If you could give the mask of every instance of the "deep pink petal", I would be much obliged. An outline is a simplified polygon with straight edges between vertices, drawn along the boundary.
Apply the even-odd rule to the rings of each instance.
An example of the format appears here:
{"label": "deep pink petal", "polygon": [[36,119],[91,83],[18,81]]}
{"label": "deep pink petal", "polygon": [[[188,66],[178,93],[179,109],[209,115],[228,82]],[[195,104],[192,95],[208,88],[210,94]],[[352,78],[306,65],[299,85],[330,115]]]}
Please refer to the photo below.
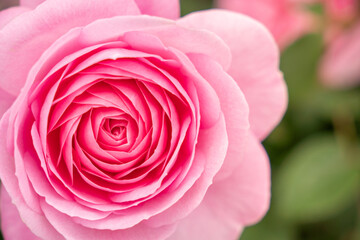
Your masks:
{"label": "deep pink petal", "polygon": [[215,33],[223,39],[230,48],[233,57],[231,66],[228,72],[236,81],[245,95],[250,109],[250,120],[251,128],[255,134],[260,139],[264,139],[279,122],[284,114],[287,104],[287,92],[283,77],[279,70],[279,51],[273,39],[267,30],[262,25],[248,17],[223,10],[210,10],[191,14],[178,21],[181,25],[196,28],[205,28]]}
{"label": "deep pink petal", "polygon": [[209,189],[201,205],[190,215],[179,223],[177,230],[173,236],[168,239],[170,240],[197,239],[202,240],[237,239],[244,226],[255,223],[261,219],[268,209],[270,201],[270,172],[269,161],[265,151],[261,145],[255,137],[251,135],[244,153],[244,159],[230,177],[214,183]]}
{"label": "deep pink petal", "polygon": [[355,27],[343,33],[333,40],[330,44],[324,56],[321,64],[320,71],[321,78],[324,84],[331,87],[350,87],[360,84],[360,21]]}
{"label": "deep pink petal", "polygon": [[180,16],[180,11],[179,0],[135,0],[142,14],[150,15],[153,16],[157,16],[172,19],[178,19]]}
{"label": "deep pink petal", "polygon": [[[0,72],[1,78],[0,83],[0,87],[12,94],[17,94],[23,86],[30,69],[49,46],[57,39],[72,28],[86,25],[98,19],[122,15],[138,15],[139,11],[135,3],[131,0],[108,0],[100,1],[94,0],[82,1],[64,0],[60,1],[54,0],[48,0],[32,11],[22,14],[6,25],[0,33]],[[23,56],[26,52],[26,57]]]}
{"label": "deep pink petal", "polygon": [[[178,219],[184,218],[195,209],[195,207],[199,205],[205,194],[207,189],[211,184],[215,175],[219,170],[223,162],[222,161],[225,157],[228,147],[227,135],[225,130],[225,120],[223,114],[216,125],[211,128],[200,131],[198,143],[196,147],[195,158],[194,162],[201,159],[206,161],[204,171],[191,188],[179,199],[179,196],[170,208],[163,212],[149,219],[148,224],[157,227],[172,223],[176,223]],[[162,196],[161,199],[163,201],[169,198],[166,196]],[[190,172],[187,177],[188,178],[194,177]],[[175,200],[170,198],[171,202]]]}

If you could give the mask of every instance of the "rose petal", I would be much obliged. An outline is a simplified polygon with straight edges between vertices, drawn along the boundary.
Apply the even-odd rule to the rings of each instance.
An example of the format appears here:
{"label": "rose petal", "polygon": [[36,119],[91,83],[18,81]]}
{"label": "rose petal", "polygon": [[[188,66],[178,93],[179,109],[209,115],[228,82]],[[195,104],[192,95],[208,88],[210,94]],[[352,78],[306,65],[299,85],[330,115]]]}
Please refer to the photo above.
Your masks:
{"label": "rose petal", "polygon": [[209,10],[191,14],[178,21],[180,25],[190,27],[210,30],[220,36],[227,44],[230,47],[233,58],[232,63],[228,72],[236,81],[245,95],[250,109],[250,122],[251,128],[255,134],[260,139],[264,139],[279,122],[284,114],[287,104],[287,91],[282,75],[278,70],[279,64],[279,51],[273,39],[265,27],[248,17],[238,14],[223,10]]}
{"label": "rose petal", "polygon": [[252,135],[249,139],[247,147],[244,154],[244,159],[230,177],[214,183],[209,189],[201,205],[192,213],[180,222],[174,235],[169,238],[169,240],[196,239],[202,240],[235,239],[239,235],[242,230],[243,226],[255,223],[261,219],[268,209],[270,201],[270,172],[269,161],[265,151],[256,138]]}
{"label": "rose petal", "polygon": [[16,97],[8,93],[0,88],[0,119],[3,115],[11,105],[14,102],[15,98]]}
{"label": "rose petal", "polygon": [[[170,208],[163,212],[150,218],[148,222],[149,225],[157,227],[176,222],[177,220],[185,217],[195,209],[195,207],[199,205],[203,198],[208,187],[210,186],[214,176],[218,171],[222,164],[222,161],[225,157],[228,146],[226,131],[224,130],[225,126],[225,120],[222,114],[217,124],[211,128],[200,131],[198,143],[196,147],[195,158],[204,159],[206,162],[204,171],[194,184],[178,201],[174,202]],[[169,199],[168,196],[163,196],[161,201]]]}
{"label": "rose petal", "polygon": [[142,240],[153,240],[155,239],[160,240],[165,239],[174,232],[176,226],[172,225],[168,225],[163,227],[157,228],[152,228],[145,225],[141,223],[131,228],[123,230],[99,230],[88,228],[74,222],[73,219],[66,215],[59,212],[44,202],[41,203],[45,216],[48,218],[50,223],[69,240],[87,239],[87,240],[110,239]]}
{"label": "rose petal", "polygon": [[2,28],[8,23],[16,17],[30,10],[30,9],[23,7],[14,7],[10,8],[0,11],[0,29]]}
{"label": "rose petal", "polygon": [[[34,234],[44,239],[63,239],[59,233],[46,221],[44,217],[35,212],[28,207],[25,203],[20,192],[17,177],[16,179],[15,172],[14,159],[10,156],[6,147],[8,145],[5,138],[0,138],[0,152],[2,157],[0,159],[0,163],[2,166],[0,169],[0,176],[3,186],[6,186],[9,195],[13,202],[16,206],[19,211],[21,219],[23,219],[24,223],[29,227]],[[9,117],[10,113],[8,111],[1,120],[0,125],[0,134],[4,137],[7,133],[7,129],[9,129]],[[13,239],[12,236],[9,235],[9,239]],[[6,221],[3,217],[1,221]],[[11,234],[10,232],[5,234]]]}
{"label": "rose petal", "polygon": [[249,107],[243,94],[236,82],[222,69],[220,65],[205,55],[197,54],[189,54],[189,57],[195,66],[198,72],[206,79],[216,92],[217,95],[220,100],[221,108],[226,121],[226,127],[229,141],[229,145],[225,161],[220,171],[216,176],[216,179],[220,179],[225,177],[232,173],[236,167],[241,162],[245,143],[247,141],[249,128]]}
{"label": "rose petal", "polygon": [[[37,8],[30,12],[25,13],[16,18],[5,26],[0,33],[0,69],[1,80],[0,81],[0,87],[12,94],[17,94],[23,86],[30,69],[39,58],[44,51],[57,39],[72,28],[86,25],[97,19],[106,18],[122,15],[138,15],[139,11],[135,3],[131,0],[108,0],[100,1],[94,0],[82,1],[64,0],[60,1],[54,0],[47,0]],[[22,56],[26,51],[26,57]]]}
{"label": "rose petal", "polygon": [[258,222],[268,210],[270,202],[270,169],[269,160],[265,150],[263,147],[253,134],[250,134],[246,147],[244,150],[244,158],[240,165],[235,169],[230,177],[214,183],[210,188],[205,198],[205,201],[211,208],[216,210],[219,217],[224,221],[226,219],[242,225],[249,225]]}
{"label": "rose petal", "polygon": [[45,1],[46,0],[20,0],[20,5],[23,6],[30,8],[35,8],[39,5]]}
{"label": "rose petal", "polygon": [[1,227],[2,233],[5,239],[20,240],[39,240],[41,239],[34,235],[24,223],[20,217],[18,210],[12,202],[10,197],[3,186],[1,188]]}
{"label": "rose petal", "polygon": [[[180,17],[180,11],[179,0],[135,0],[135,1],[139,8],[142,14],[143,14],[162,17],[172,19],[176,19]],[[46,0],[20,0],[20,2],[21,6],[25,6],[30,8],[34,8],[41,4],[41,3],[45,1]]]}
{"label": "rose petal", "polygon": [[146,14],[149,15],[162,17],[172,19],[176,19],[180,17],[180,11],[179,0],[135,0],[142,14]]}
{"label": "rose petal", "polygon": [[241,233],[243,228],[241,225],[231,226],[232,225],[227,226],[223,219],[218,219],[211,208],[202,203],[199,207],[192,212],[189,216],[181,221],[177,226],[177,228],[174,234],[170,236],[167,240],[183,240],[187,239],[206,240],[234,240],[238,238]]}

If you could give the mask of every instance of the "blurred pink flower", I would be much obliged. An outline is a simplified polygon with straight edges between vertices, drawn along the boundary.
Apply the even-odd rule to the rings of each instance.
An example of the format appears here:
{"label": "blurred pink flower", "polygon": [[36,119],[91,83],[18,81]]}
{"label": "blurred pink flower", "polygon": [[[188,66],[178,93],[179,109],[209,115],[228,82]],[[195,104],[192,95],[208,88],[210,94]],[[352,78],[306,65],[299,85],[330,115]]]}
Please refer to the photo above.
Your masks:
{"label": "blurred pink flower", "polygon": [[11,105],[1,119],[0,130],[1,223],[5,239],[87,240],[110,239],[143,240],[182,240],[186,239],[209,240],[236,239],[244,227],[260,220],[268,210],[270,198],[270,168],[268,158],[261,142],[281,120],[287,104],[287,93],[282,74],[279,70],[279,50],[271,35],[263,25],[244,15],[222,10],[208,10],[179,18],[179,0],[21,0],[21,6],[0,12],[0,86],[1,114]]}
{"label": "blurred pink flower", "polygon": [[329,17],[332,19],[336,21],[349,21],[353,19],[358,13],[358,9],[359,5],[358,0],[323,0],[323,2],[325,6],[325,10]]}
{"label": "blurred pink flower", "polygon": [[351,87],[360,84],[360,22],[358,22],[352,28],[345,30],[329,41],[327,49],[323,57],[320,67],[320,77],[325,85],[332,87]]}
{"label": "blurred pink flower", "polygon": [[326,86],[338,88],[347,88],[360,84],[360,21],[356,20],[360,15],[359,2],[355,0],[321,0],[325,8],[326,20],[324,40],[325,38],[326,49],[320,65],[319,71],[321,80]]}
{"label": "blurred pink flower", "polygon": [[299,37],[312,29],[313,21],[310,14],[309,14],[302,8],[302,4],[296,1],[286,0],[217,0],[217,4],[219,7],[245,14],[263,23],[270,31],[281,48],[286,47]]}

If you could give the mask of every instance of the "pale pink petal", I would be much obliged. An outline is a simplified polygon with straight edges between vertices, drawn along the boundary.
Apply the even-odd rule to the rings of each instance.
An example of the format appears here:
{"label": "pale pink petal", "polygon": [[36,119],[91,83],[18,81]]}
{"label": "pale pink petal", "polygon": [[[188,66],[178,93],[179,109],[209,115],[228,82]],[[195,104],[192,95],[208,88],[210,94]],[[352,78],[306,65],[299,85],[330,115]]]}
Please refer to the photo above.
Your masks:
{"label": "pale pink petal", "polygon": [[261,219],[268,209],[270,201],[270,172],[269,161],[265,151],[256,138],[252,135],[249,139],[247,147],[244,153],[244,159],[230,177],[214,183],[209,189],[201,205],[190,215],[179,223],[177,230],[173,236],[168,239],[170,240],[195,239],[201,240],[237,239],[242,230],[243,226],[253,224]]}
{"label": "pale pink petal", "polygon": [[[27,206],[22,197],[19,187],[19,183],[15,174],[14,158],[10,156],[7,147],[9,145],[6,138],[0,138],[0,155],[2,156],[0,159],[0,163],[2,166],[0,169],[0,176],[3,186],[6,186],[6,190],[12,200],[13,204],[15,204],[19,212],[20,216],[23,221],[32,231],[35,235],[39,236],[44,239],[64,239],[49,223],[44,216],[34,211]],[[13,126],[9,126],[9,118],[10,112],[8,111],[2,118],[0,124],[0,135],[3,136],[7,135],[7,130]],[[13,232],[8,232],[9,239],[13,239],[10,234],[16,234]]]}
{"label": "pale pink petal", "polygon": [[46,0],[20,0],[20,5],[23,6],[31,8],[35,8],[39,5],[45,1]]}
{"label": "pale pink petal", "polygon": [[13,7],[11,8],[10,8],[0,11],[0,29],[2,28],[8,23],[16,17],[20,15],[25,12],[29,11],[30,10],[29,8],[21,7]]}
{"label": "pale pink petal", "polygon": [[331,41],[329,46],[323,57],[320,69],[320,76],[324,84],[330,87],[338,87],[343,88],[355,86],[360,84],[360,21],[354,28],[342,33],[338,37]]}
{"label": "pale pink petal", "polygon": [[279,51],[273,39],[269,33],[262,25],[248,17],[238,14],[223,10],[210,10],[191,14],[178,21],[180,25],[196,28],[205,28],[215,33],[223,39],[231,49],[233,58],[231,66],[228,72],[236,81],[245,95],[250,111],[250,122],[251,128],[255,134],[260,139],[264,139],[279,122],[284,114],[287,104],[287,89],[282,75],[279,71]]}
{"label": "pale pink petal", "polygon": [[265,214],[269,208],[270,200],[270,180],[270,169],[269,160],[265,150],[261,144],[252,133],[250,135],[247,144],[244,150],[244,158],[240,165],[235,169],[230,177],[221,181],[215,182],[210,188],[206,196],[205,201],[211,208],[217,210],[220,218],[225,222],[225,219],[229,219],[242,225],[250,225],[259,221]]}
{"label": "pale pink petal", "polygon": [[198,72],[206,79],[216,92],[217,95],[220,101],[221,109],[224,115],[226,123],[226,127],[229,141],[229,145],[225,161],[220,171],[215,178],[220,179],[226,177],[233,172],[237,165],[241,163],[243,150],[248,137],[249,125],[249,108],[245,98],[238,85],[221,67],[217,62],[213,61],[207,56],[199,54],[189,54],[189,57],[195,66]]}
{"label": "pale pink petal", "polygon": [[[171,19],[176,19],[180,17],[180,11],[179,0],[135,0],[142,14],[163,17]],[[23,6],[29,7],[30,8],[34,8],[41,4],[45,0],[20,0],[20,4]]]}
{"label": "pale pink petal", "polygon": [[19,213],[17,209],[13,203],[12,205],[11,198],[3,187],[1,187],[1,227],[3,235],[5,239],[18,240],[37,240],[41,239],[34,235],[24,223],[20,217]]}
{"label": "pale pink petal", "polygon": [[88,228],[74,222],[72,218],[66,215],[59,212],[43,201],[41,204],[45,215],[53,227],[55,228],[64,235],[66,239],[71,240],[85,239],[87,240],[110,239],[143,240],[160,240],[165,239],[175,231],[175,225],[169,225],[157,228],[154,228],[147,226],[143,223],[141,223],[128,229],[120,230],[99,230]]}
{"label": "pale pink petal", "polygon": [[[12,141],[9,138],[8,141],[5,137],[1,137],[0,140],[0,155],[2,156],[0,159],[0,163],[2,167],[0,169],[0,176],[2,185],[6,186],[7,191],[12,198],[21,198],[21,193],[19,189],[17,177],[15,175],[15,167],[14,158],[8,153],[8,148],[14,146],[7,146],[9,145],[13,145],[13,143],[8,143]],[[13,125],[9,123],[9,119],[10,113],[8,110],[3,116],[0,123],[0,134],[3,136],[8,136],[8,128],[10,124],[11,128]]]}
{"label": "pale pink petal", "polygon": [[[17,94],[23,86],[30,69],[48,47],[57,39],[72,28],[86,25],[98,19],[122,15],[138,15],[139,11],[135,3],[131,0],[106,0],[102,1],[92,0],[82,1],[64,0],[60,1],[54,0],[48,0],[30,12],[22,14],[6,25],[0,33],[0,72],[1,78],[0,83],[0,87],[12,94]],[[23,56],[26,52],[26,57]]]}
{"label": "pale pink petal", "polygon": [[180,17],[180,11],[179,0],[135,0],[142,14],[150,15],[153,16],[157,16],[172,19],[176,19]]}
{"label": "pale pink petal", "polygon": [[211,208],[202,203],[199,207],[192,212],[188,217],[180,222],[177,226],[177,228],[174,234],[170,236],[167,240],[185,240],[189,239],[204,240],[236,240],[240,235],[243,229],[242,225],[227,225],[227,222],[222,219],[219,219]]}
{"label": "pale pink petal", "polygon": [[3,114],[4,114],[14,101],[16,97],[8,93],[0,88],[0,118],[1,118]]}

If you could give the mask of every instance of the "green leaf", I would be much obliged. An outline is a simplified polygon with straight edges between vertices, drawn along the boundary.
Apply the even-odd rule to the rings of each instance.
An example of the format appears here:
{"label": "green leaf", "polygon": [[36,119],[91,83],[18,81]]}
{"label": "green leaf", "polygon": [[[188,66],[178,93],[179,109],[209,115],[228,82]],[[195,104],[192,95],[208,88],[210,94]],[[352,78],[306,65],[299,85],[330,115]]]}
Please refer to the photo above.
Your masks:
{"label": "green leaf", "polygon": [[208,9],[212,7],[212,0],[195,0],[197,1],[191,0],[182,0],[180,1],[181,7],[181,15],[183,16],[187,14],[192,12],[201,10]]}
{"label": "green leaf", "polygon": [[317,68],[319,60],[322,55],[324,46],[322,36],[318,34],[311,34],[305,36],[297,41],[283,52],[281,56],[281,62],[280,67],[284,74],[285,79],[287,83],[289,92],[289,105],[295,107],[303,105],[303,101],[315,90],[314,88],[317,84]]}
{"label": "green leaf", "polygon": [[274,214],[268,213],[262,221],[256,225],[245,228],[245,229],[240,238],[240,240],[289,240],[295,238],[295,230],[294,226],[288,224],[278,219]]}
{"label": "green leaf", "polygon": [[359,188],[359,174],[356,168],[357,164],[347,160],[339,145],[333,136],[329,135],[320,135],[306,140],[294,149],[285,160],[276,177],[274,189],[275,193],[274,199],[276,210],[284,219],[296,222],[307,223],[322,220],[335,214],[342,210],[355,201],[356,195]]}

